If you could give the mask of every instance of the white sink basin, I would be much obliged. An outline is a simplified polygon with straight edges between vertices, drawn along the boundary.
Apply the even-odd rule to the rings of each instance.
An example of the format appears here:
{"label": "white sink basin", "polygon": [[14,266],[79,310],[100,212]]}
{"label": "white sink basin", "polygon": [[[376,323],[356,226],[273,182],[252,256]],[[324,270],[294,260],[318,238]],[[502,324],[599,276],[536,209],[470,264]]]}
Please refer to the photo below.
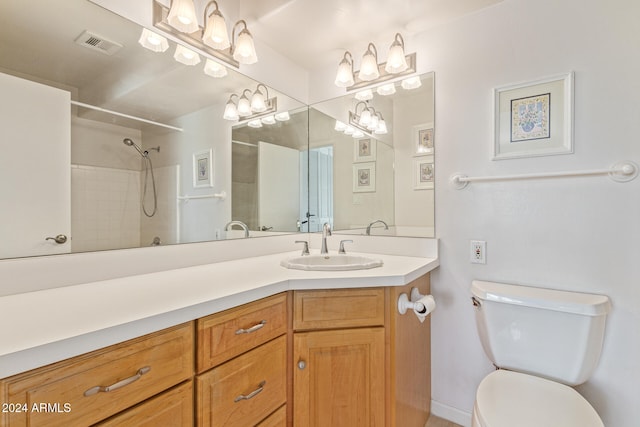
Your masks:
{"label": "white sink basin", "polygon": [[292,269],[319,271],[335,271],[356,270],[376,268],[383,265],[383,261],[363,256],[343,254],[313,254],[315,255],[298,256],[285,259],[281,261],[281,266]]}

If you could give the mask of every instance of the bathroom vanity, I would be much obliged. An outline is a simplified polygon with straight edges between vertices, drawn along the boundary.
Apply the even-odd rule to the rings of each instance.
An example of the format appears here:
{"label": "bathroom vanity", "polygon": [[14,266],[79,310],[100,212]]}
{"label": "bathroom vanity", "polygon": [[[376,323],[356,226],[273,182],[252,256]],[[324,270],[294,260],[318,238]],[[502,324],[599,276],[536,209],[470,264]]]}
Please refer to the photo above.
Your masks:
{"label": "bathroom vanity", "polygon": [[[383,268],[346,272],[317,272],[286,270],[277,263],[286,253],[154,273],[179,284],[178,294],[190,293],[192,307],[152,314],[155,324],[180,321],[187,316],[196,316],[163,329],[42,366],[2,376],[0,382],[1,426],[109,425],[294,426],[314,425],[332,412],[340,417],[330,425],[423,426],[428,416],[430,401],[430,318],[422,324],[412,312],[400,316],[396,307],[398,296],[416,286],[422,294],[429,294],[429,272],[438,265],[437,258],[379,255],[384,262]],[[90,289],[97,303],[109,303],[109,291],[118,292],[118,282],[126,286],[119,297],[145,295],[147,281],[141,275],[104,282],[32,292],[32,304],[38,304],[37,299]],[[127,329],[137,330],[135,321],[85,335],[82,344],[97,346],[108,341],[109,330],[117,338]],[[41,360],[48,347],[55,349],[55,342],[0,355],[2,370],[21,369],[5,364],[18,354]],[[154,276],[155,298],[150,298],[144,311],[148,314],[164,299],[175,301],[175,296]],[[198,276],[207,284],[207,293],[216,283],[217,300],[208,293],[200,304],[193,301],[198,290]],[[261,279],[252,274],[252,289],[239,271],[247,271],[247,262],[262,270]],[[75,305],[69,302],[59,316],[50,317],[49,327],[64,323],[64,311]],[[0,297],[4,309],[16,298],[29,298],[28,294]],[[112,307],[112,316],[124,307]],[[70,346],[80,348],[72,338]],[[235,275],[236,283],[226,280]]]}

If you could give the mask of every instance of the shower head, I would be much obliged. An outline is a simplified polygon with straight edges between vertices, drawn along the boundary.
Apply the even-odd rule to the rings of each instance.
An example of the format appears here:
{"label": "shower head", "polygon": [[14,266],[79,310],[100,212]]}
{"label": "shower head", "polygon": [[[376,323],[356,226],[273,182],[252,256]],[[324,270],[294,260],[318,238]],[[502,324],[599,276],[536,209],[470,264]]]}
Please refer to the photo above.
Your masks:
{"label": "shower head", "polygon": [[124,144],[128,146],[134,147],[140,154],[142,157],[146,157],[147,155],[147,153],[142,151],[142,150],[132,139],[128,138],[124,138],[123,141]]}

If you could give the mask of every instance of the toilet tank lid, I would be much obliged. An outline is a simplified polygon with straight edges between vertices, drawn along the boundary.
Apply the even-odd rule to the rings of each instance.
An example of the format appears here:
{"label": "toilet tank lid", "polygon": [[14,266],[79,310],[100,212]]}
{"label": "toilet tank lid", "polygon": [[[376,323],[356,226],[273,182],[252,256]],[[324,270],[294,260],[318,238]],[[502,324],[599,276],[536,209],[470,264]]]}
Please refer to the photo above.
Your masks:
{"label": "toilet tank lid", "polygon": [[610,309],[609,297],[603,295],[564,291],[525,286],[474,280],[471,287],[472,294],[478,299],[497,302],[564,312],[590,316],[606,315]]}

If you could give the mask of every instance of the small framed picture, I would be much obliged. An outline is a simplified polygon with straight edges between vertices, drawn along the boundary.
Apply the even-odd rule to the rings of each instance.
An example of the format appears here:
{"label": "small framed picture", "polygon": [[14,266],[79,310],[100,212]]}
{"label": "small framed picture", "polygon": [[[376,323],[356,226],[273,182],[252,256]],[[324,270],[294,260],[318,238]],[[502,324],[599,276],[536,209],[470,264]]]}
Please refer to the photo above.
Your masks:
{"label": "small framed picture", "polygon": [[433,156],[425,156],[418,158],[414,159],[414,190],[434,189],[434,160]]}
{"label": "small framed picture", "polygon": [[573,73],[560,75],[525,83],[515,84],[494,89],[494,160],[573,153]]}
{"label": "small framed picture", "polygon": [[209,149],[193,153],[193,188],[210,187],[214,187],[213,155],[213,149]]}
{"label": "small framed picture", "polygon": [[358,139],[354,141],[354,162],[368,162],[376,160],[376,140],[369,138],[362,139]]}
{"label": "small framed picture", "polygon": [[375,162],[366,162],[368,163],[353,164],[353,192],[376,192],[376,166]]}
{"label": "small framed picture", "polygon": [[413,126],[412,130],[414,149],[414,155],[418,156],[423,155],[428,155],[434,153],[434,128],[433,123],[420,124],[422,125]]}

